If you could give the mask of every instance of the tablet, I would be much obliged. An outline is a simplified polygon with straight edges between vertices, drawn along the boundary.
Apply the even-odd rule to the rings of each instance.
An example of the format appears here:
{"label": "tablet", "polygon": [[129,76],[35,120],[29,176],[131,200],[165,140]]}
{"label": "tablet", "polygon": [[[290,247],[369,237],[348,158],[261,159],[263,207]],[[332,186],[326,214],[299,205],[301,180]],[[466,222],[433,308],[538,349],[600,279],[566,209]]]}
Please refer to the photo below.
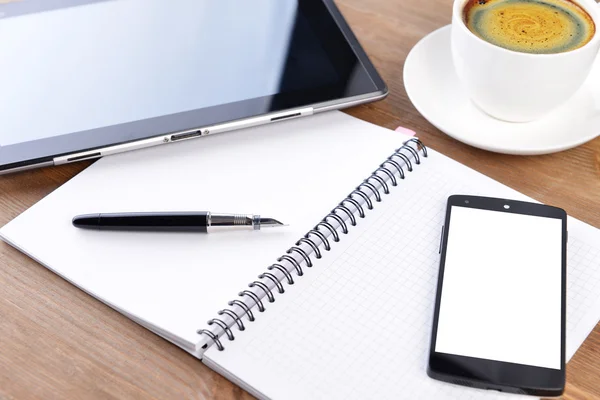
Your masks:
{"label": "tablet", "polygon": [[373,67],[332,0],[176,0],[11,0],[0,2],[0,59],[0,85],[4,94],[0,97],[0,173],[100,157],[119,152],[207,135],[347,107],[382,98],[387,94],[386,86]]}

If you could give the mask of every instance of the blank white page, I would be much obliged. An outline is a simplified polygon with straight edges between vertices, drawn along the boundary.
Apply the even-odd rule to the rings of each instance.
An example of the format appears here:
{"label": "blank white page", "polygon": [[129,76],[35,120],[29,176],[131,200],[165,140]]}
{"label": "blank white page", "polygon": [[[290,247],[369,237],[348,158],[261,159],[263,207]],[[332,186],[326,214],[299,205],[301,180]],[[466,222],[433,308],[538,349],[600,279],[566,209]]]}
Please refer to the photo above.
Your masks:
{"label": "blank white page", "polygon": [[[357,185],[357,177],[363,176],[402,142],[402,136],[338,112],[321,115],[236,132],[226,133],[186,142],[114,156],[100,160],[11,222],[0,231],[4,239],[61,276],[135,320],[190,351],[206,337],[197,335],[196,330],[200,328],[253,280],[285,250],[294,244],[322,215],[323,211],[334,207],[350,187]],[[95,212],[174,211],[255,213],[280,219],[290,227],[250,232],[203,234],[186,234],[85,231],[72,227],[71,220],[75,215]]]}
{"label": "blank white page", "polygon": [[[431,150],[430,156],[401,182],[354,228],[328,253],[281,295],[243,332],[237,332],[234,342],[223,338],[224,352],[211,347],[204,355],[204,363],[242,385],[252,393],[263,398],[296,399],[316,398],[327,399],[377,398],[472,399],[481,397],[506,396],[500,393],[462,387],[431,380],[426,374],[439,261],[438,251],[447,198],[453,194],[474,194],[530,200],[525,196]],[[569,359],[597,323],[600,309],[600,231],[570,218],[568,316],[567,352]]]}

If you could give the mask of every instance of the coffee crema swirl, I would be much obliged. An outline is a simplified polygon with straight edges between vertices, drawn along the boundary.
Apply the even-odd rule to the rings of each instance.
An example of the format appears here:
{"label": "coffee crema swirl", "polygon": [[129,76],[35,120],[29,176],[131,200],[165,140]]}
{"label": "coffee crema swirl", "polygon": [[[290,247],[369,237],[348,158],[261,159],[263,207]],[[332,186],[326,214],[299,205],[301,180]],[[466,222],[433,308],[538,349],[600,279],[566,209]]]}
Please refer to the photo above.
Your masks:
{"label": "coffee crema swirl", "polygon": [[484,40],[507,49],[519,52],[546,54],[558,53],[575,50],[587,44],[593,37],[596,29],[593,19],[577,4],[569,0],[470,0],[465,4],[463,16],[465,23],[472,32]]}

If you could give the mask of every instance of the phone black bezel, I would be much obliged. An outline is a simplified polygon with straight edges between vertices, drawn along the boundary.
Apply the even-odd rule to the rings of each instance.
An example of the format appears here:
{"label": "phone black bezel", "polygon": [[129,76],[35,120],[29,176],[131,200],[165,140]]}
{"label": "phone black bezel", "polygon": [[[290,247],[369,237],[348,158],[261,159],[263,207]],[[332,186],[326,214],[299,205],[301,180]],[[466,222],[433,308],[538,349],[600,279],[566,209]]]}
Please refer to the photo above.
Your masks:
{"label": "phone black bezel", "polygon": [[[564,391],[566,376],[566,354],[566,330],[567,230],[567,213],[559,208],[540,204],[504,199],[462,195],[455,195],[448,198],[446,214],[440,247],[441,254],[433,323],[428,368],[427,372],[430,377],[443,381],[471,387],[538,396],[560,396]],[[509,213],[554,218],[562,220],[562,253],[561,316],[561,370],[448,354],[435,352],[435,348],[446,254],[446,249],[449,232],[451,212],[453,206],[488,210]],[[505,205],[511,207],[506,210]]]}

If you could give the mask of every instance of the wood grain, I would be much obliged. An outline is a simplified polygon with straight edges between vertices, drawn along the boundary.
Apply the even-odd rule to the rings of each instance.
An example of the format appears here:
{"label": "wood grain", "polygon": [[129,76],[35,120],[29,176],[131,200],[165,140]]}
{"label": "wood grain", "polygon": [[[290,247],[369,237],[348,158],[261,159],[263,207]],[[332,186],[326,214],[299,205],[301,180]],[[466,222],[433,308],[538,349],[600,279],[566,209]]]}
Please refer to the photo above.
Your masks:
{"label": "wood grain", "polygon": [[[191,356],[90,297],[2,242],[0,246],[0,399],[144,398],[155,399],[177,398],[198,399],[250,399],[250,395],[210,370]],[[413,107],[407,97],[402,80],[403,63],[411,47],[428,33],[450,22],[451,0],[337,0],[338,5],[390,88],[390,95],[386,100],[348,110],[349,114],[388,128],[402,125],[416,130],[429,146],[538,200],[564,208],[572,215],[600,228],[600,139],[566,152],[546,156],[520,157],[495,154],[468,147],[444,135],[427,122]],[[80,171],[89,164],[82,163],[0,177],[0,225],[5,224]],[[568,366],[568,383],[565,399],[600,398],[600,324],[589,337]]]}

